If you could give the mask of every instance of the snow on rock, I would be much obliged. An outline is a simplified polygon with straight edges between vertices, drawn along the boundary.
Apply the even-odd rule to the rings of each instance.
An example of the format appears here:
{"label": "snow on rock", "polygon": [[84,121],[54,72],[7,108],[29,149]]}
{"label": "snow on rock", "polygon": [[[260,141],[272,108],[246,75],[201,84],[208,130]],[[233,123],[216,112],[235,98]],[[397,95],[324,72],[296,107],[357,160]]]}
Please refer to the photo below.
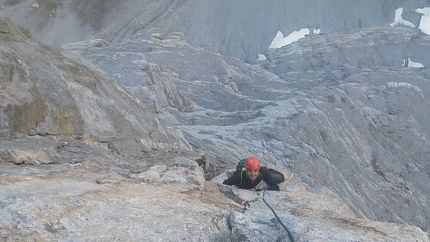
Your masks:
{"label": "snow on rock", "polygon": [[276,35],[268,48],[271,49],[277,49],[290,44],[299,40],[303,38],[308,35],[309,35],[309,29],[305,28],[302,29],[298,31],[293,31],[292,33],[285,37],[281,31],[278,31]]}
{"label": "snow on rock", "polygon": [[421,13],[422,14],[418,28],[419,30],[425,34],[430,35],[430,7],[425,7],[427,8],[419,8],[415,10],[417,13]]}
{"label": "snow on rock", "polygon": [[400,7],[396,9],[395,13],[394,22],[389,25],[391,26],[395,26],[402,25],[411,27],[415,27],[415,25],[411,22],[406,20],[402,18],[403,9],[404,8]]}

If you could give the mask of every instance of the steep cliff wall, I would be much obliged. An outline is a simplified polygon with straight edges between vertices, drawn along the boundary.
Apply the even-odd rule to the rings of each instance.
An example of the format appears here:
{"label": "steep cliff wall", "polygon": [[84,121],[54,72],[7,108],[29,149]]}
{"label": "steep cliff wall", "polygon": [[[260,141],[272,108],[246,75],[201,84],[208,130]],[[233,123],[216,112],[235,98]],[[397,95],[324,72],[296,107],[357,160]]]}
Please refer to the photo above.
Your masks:
{"label": "steep cliff wall", "polygon": [[[82,167],[90,177],[119,174],[119,179],[97,179],[102,184],[125,179],[125,190],[137,180],[178,192],[204,191],[202,168],[208,180],[234,165],[238,159],[248,155],[257,155],[265,164],[274,165],[286,173],[293,172],[298,176],[283,187],[288,192],[289,186],[302,182],[309,191],[325,195],[308,195],[348,207],[347,219],[342,211],[336,219],[309,222],[303,210],[293,219],[281,205],[276,207],[294,229],[296,238],[318,239],[332,237],[345,242],[344,233],[352,235],[346,240],[403,240],[394,230],[406,229],[410,238],[428,241],[418,228],[405,225],[365,222],[354,217],[418,226],[428,233],[429,173],[428,81],[430,60],[427,51],[429,38],[418,25],[426,4],[421,1],[361,2],[353,8],[334,1],[303,5],[303,1],[286,4],[277,1],[263,6],[254,1],[247,1],[247,8],[240,8],[246,2],[158,1],[93,2],[89,5],[84,1],[3,1],[0,13],[12,15],[32,33],[4,19],[2,27],[2,67],[0,115],[2,172],[8,200],[7,207],[28,193],[14,193],[13,176],[18,175],[24,180],[65,176],[55,173],[57,169],[75,174]],[[259,226],[259,216],[235,214],[224,203],[213,227],[214,238],[240,240],[244,235],[241,221],[256,222],[255,229],[263,233],[262,241],[274,237],[285,240],[278,227],[265,233],[272,225]],[[302,27],[317,28],[324,34],[313,33],[297,42],[277,49],[267,49],[273,37],[265,33],[280,30],[285,34]],[[29,220],[14,221],[12,215],[26,210],[5,210],[10,219],[7,226],[8,235],[16,234],[15,225]],[[49,221],[44,230],[56,232],[66,230],[78,234],[80,230]],[[381,235],[362,235],[354,225],[367,223]],[[331,230],[322,224],[339,225],[338,221],[346,221],[353,229],[338,228]],[[308,197],[304,194],[282,193],[275,198],[287,202],[290,196]],[[31,35],[46,43],[65,47],[54,49],[30,39]],[[180,234],[182,224],[173,230],[191,241],[197,233]],[[205,154],[205,161],[198,166],[193,161],[202,159],[190,149]],[[226,230],[225,216],[238,223],[227,225],[233,230]],[[334,233],[318,237],[322,227]],[[237,195],[242,200],[256,193]],[[264,55],[255,66],[257,54]],[[174,159],[187,156],[188,162]],[[159,154],[170,150],[169,157]],[[177,196],[167,191],[163,196]],[[124,237],[137,235],[128,231]],[[396,15],[402,6],[401,19]],[[258,15],[258,11],[275,13]],[[10,166],[11,162],[26,166]],[[247,37],[250,31],[257,38]],[[193,226],[190,220],[184,226]],[[77,174],[72,179],[82,179]],[[333,8],[338,14],[330,14]],[[206,218],[206,214],[195,214]],[[284,19],[277,25],[278,18]]]}

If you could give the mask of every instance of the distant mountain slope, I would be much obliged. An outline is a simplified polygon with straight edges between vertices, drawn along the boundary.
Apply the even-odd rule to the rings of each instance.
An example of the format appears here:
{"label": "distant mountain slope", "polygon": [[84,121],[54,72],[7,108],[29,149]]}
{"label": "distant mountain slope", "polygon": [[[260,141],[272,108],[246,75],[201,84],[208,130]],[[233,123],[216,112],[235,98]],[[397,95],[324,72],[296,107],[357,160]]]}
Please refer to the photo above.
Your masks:
{"label": "distant mountain slope", "polygon": [[196,46],[203,47],[222,54],[238,58],[246,62],[255,63],[259,54],[267,49],[279,30],[286,36],[303,28],[309,28],[311,35],[315,29],[324,34],[373,27],[386,27],[395,21],[396,9],[402,8],[402,18],[418,26],[421,17],[420,13],[414,12],[418,8],[428,7],[423,1],[415,0],[378,1],[370,0],[359,1],[349,0],[338,0],[324,1],[316,0],[306,1],[296,0],[292,1],[276,0],[264,3],[258,0],[222,1],[196,0],[189,1],[177,0],[136,0],[116,1],[112,0],[52,1],[35,1],[31,0],[17,1],[2,0],[0,14],[9,17],[17,23],[31,31],[36,39],[44,43],[57,46],[90,39],[94,37],[101,38],[113,43],[117,43],[129,38],[139,31],[144,30],[150,32],[156,31],[166,34],[177,31],[184,33],[188,42]]}

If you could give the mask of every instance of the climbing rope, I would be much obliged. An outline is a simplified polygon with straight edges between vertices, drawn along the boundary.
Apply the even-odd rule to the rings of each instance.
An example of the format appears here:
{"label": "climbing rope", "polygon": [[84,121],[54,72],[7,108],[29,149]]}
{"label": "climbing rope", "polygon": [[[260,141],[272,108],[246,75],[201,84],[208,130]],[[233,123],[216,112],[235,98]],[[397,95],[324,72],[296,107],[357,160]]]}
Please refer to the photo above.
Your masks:
{"label": "climbing rope", "polygon": [[264,197],[265,190],[263,190],[263,195],[262,199],[263,201],[272,212],[275,216],[278,221],[287,232],[288,234],[288,236],[291,242],[295,242],[294,241],[293,237],[291,233],[288,229],[280,219],[276,213],[273,209],[266,201]]}
{"label": "climbing rope", "polygon": [[264,197],[264,194],[266,190],[263,190],[263,196],[261,197],[259,196],[255,198],[252,200],[247,200],[243,202],[242,203],[243,209],[246,210],[250,208],[250,206],[251,202],[255,202],[259,200],[261,198],[263,201],[272,212],[277,220],[286,231],[287,231],[288,235],[289,238],[291,242],[295,242],[294,241],[293,237],[291,233],[285,225],[280,219],[274,210],[266,201]]}

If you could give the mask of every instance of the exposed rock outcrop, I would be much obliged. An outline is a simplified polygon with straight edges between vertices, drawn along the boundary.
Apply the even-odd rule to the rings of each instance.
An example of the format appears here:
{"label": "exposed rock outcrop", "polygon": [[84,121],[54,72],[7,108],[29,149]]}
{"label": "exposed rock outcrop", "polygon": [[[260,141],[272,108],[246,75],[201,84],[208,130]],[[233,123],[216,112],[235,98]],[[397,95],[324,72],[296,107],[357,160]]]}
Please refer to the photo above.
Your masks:
{"label": "exposed rock outcrop", "polygon": [[[86,40],[56,49],[34,41],[29,31],[1,17],[0,50],[0,214],[0,234],[4,240],[26,239],[39,241],[54,240],[127,240],[144,238],[148,240],[223,241],[288,241],[285,231],[261,199],[253,203],[250,210],[243,211],[238,203],[263,195],[254,191],[245,191],[221,185],[224,170],[233,167],[238,159],[251,154],[261,157],[261,162],[278,167],[287,177],[280,193],[266,192],[264,196],[299,241],[329,240],[334,241],[428,241],[429,222],[428,205],[430,200],[428,164],[429,144],[428,68],[411,69],[405,62],[418,61],[425,67],[430,65],[429,55],[424,51],[430,40],[416,29],[400,27],[361,27],[391,21],[389,13],[398,6],[383,5],[382,18],[359,16],[360,26],[355,32],[328,33],[337,29],[336,24],[324,35],[315,35],[280,49],[266,50],[267,37],[248,46],[243,41],[190,34],[196,31],[177,19],[190,13],[189,4],[206,4],[226,9],[222,3],[201,1],[147,1],[143,12],[136,8],[120,22],[111,7],[131,8],[135,1],[92,1],[101,6],[93,19],[84,1],[6,1],[0,13],[27,13],[20,21],[30,22],[27,16],[39,16],[29,25],[38,29],[37,38],[51,41],[58,46],[66,42]],[[218,50],[251,63],[256,53],[263,52],[267,59],[254,66],[210,51]],[[196,47],[189,43],[214,38],[214,46]],[[416,1],[401,1],[410,9],[423,4]],[[341,28],[354,29],[354,19],[348,19]],[[71,38],[74,26],[79,26],[79,34]],[[82,10],[80,18],[71,9]],[[87,40],[95,35],[107,38]],[[262,12],[279,6],[278,2]],[[161,26],[176,26],[169,30]],[[254,9],[257,2],[249,1]],[[410,19],[419,14],[409,13]],[[380,5],[371,10],[379,12]]]}
{"label": "exposed rock outcrop", "polygon": [[[274,163],[297,173],[311,191],[339,197],[348,203],[358,215],[375,220],[412,223],[426,229],[430,218],[425,212],[430,198],[426,184],[430,182],[426,160],[430,147],[427,141],[430,129],[427,122],[429,105],[428,97],[430,88],[425,78],[428,74],[428,69],[401,68],[402,55],[421,55],[416,51],[425,47],[429,37],[421,35],[414,30],[399,27],[366,29],[356,32],[316,36],[277,50],[266,51],[267,59],[260,66],[250,65],[191,46],[178,34],[165,35],[162,39],[134,39],[121,44],[97,48],[88,48],[88,44],[70,45],[66,49],[81,52],[106,71],[113,70],[118,62],[109,60],[120,54],[125,61],[139,55],[148,63],[156,62],[164,68],[156,74],[163,76],[175,83],[183,103],[192,103],[180,112],[171,105],[161,105],[160,119],[166,126],[177,125],[194,149],[218,160],[237,161],[252,151],[268,163]],[[150,77],[117,75],[117,80],[132,90],[136,81]],[[139,69],[139,65],[128,61],[122,72],[132,72]],[[147,88],[145,97],[159,95]],[[422,60],[427,66],[430,60],[423,56]],[[393,53],[393,47],[400,50]]]}
{"label": "exposed rock outcrop", "polygon": [[66,58],[57,50],[38,43],[30,39],[18,42],[14,39],[7,40],[6,36],[26,36],[20,27],[13,28],[14,24],[4,17],[1,23],[7,30],[0,34],[3,38],[0,65],[2,70],[1,85],[0,134],[3,139],[10,139],[24,137],[28,135],[52,136],[64,136],[106,143],[112,151],[131,156],[137,155],[154,150],[162,150],[169,151],[181,148],[187,149],[187,145],[176,131],[172,132],[161,126],[155,116],[155,111],[149,106],[132,95],[125,89],[110,78],[95,69],[91,69],[79,63],[74,59]]}

